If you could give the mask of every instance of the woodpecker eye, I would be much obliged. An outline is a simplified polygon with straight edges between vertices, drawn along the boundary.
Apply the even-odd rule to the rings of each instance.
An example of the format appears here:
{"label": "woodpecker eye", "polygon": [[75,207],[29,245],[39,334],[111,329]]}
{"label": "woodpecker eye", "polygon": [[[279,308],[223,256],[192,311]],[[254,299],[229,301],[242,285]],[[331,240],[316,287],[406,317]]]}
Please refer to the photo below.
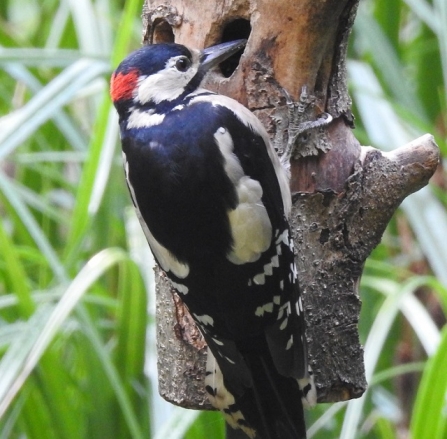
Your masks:
{"label": "woodpecker eye", "polygon": [[189,68],[191,64],[191,61],[186,57],[182,57],[177,60],[175,66],[178,71],[183,72],[187,71]]}

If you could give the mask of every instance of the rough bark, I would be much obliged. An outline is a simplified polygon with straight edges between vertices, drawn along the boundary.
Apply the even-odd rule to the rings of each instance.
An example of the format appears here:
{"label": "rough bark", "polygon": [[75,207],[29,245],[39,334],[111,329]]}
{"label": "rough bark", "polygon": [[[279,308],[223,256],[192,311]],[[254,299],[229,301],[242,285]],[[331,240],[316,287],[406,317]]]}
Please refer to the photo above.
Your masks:
{"label": "rough bark", "polygon": [[[353,121],[347,89],[345,64],[348,39],[359,0],[277,0],[226,0],[199,2],[191,0],[146,0],[143,16],[145,43],[171,41],[199,49],[231,39],[249,37],[247,46],[236,70],[228,80],[219,72],[208,75],[206,87],[235,98],[253,111],[265,125],[280,154],[286,142],[290,112],[282,89],[286,89],[296,102],[295,118],[297,123],[313,120],[322,112],[328,112],[334,119],[330,125],[303,132],[296,140],[296,154],[291,163],[293,202],[292,223],[295,235],[300,284],[303,290],[306,315],[310,362],[314,370],[319,402],[338,401],[361,396],[367,385],[364,377],[363,352],[358,337],[357,326],[360,309],[358,286],[365,260],[378,243],[389,220],[402,200],[425,185],[435,170],[439,159],[438,150],[431,136],[427,135],[388,154],[360,146],[351,131]],[[174,304],[167,278],[159,273],[157,291],[158,303],[159,391],[167,400],[187,408],[209,408],[203,387],[203,379],[206,351],[199,335],[177,300]]]}

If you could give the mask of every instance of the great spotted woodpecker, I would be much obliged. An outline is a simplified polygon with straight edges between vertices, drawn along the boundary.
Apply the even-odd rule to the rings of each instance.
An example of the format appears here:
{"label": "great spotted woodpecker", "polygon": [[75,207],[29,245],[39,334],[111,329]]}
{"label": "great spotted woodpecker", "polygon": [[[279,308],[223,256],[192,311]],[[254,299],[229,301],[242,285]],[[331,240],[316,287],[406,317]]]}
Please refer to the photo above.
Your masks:
{"label": "great spotted woodpecker", "polygon": [[294,257],[294,249],[288,221],[291,205],[288,172],[281,164],[260,121],[245,107],[232,99],[199,87],[208,70],[244,47],[246,41],[240,40],[197,51],[177,44],[161,44],[143,47],[126,57],[111,77],[111,97],[118,112],[126,178],[133,203],[153,254],[188,308],[208,344],[206,387],[211,404],[222,411],[230,426],[243,430],[251,439],[300,439],[306,437],[302,400],[315,401],[315,392],[307,363],[303,309]]}

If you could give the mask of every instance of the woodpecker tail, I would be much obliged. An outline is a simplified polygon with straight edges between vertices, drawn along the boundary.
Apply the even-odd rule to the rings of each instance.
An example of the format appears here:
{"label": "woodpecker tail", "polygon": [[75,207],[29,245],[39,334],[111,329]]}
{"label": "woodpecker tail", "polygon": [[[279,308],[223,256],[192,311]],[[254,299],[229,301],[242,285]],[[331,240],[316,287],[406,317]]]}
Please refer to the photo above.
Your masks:
{"label": "woodpecker tail", "polygon": [[[241,394],[231,393],[231,383],[227,383],[221,372],[219,367],[212,354],[208,350],[207,375],[205,383],[212,404],[223,412],[227,422],[234,428],[240,428],[252,439],[306,439],[306,432],[302,400],[303,394],[297,379],[285,377],[278,373],[268,350],[264,346],[260,349],[249,346],[239,347],[252,377],[252,385]],[[304,380],[300,380],[301,385]]]}

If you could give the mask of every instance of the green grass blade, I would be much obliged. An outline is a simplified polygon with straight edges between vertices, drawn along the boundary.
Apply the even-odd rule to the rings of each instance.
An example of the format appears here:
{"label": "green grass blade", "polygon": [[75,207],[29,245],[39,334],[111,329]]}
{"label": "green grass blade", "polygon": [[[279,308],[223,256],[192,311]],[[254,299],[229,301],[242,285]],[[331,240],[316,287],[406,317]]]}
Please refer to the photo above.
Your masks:
{"label": "green grass blade", "polygon": [[417,15],[419,19],[432,29],[433,32],[437,33],[441,26],[441,22],[440,17],[436,15],[434,9],[430,4],[430,3],[424,0],[403,0],[409,6],[413,13]]}
{"label": "green grass blade", "polygon": [[[112,107],[108,93],[103,96],[91,141],[89,148],[89,154],[84,167],[83,172],[78,188],[71,230],[67,242],[66,257],[68,261],[72,261],[82,242],[86,231],[94,214],[100,203],[103,192],[104,185],[108,177],[107,173],[101,174],[101,182],[95,187],[97,183],[97,174],[101,164],[102,151],[106,138],[110,143],[112,140],[110,133],[114,133],[116,127],[110,124],[116,124],[116,120],[110,114],[115,111]],[[115,48],[113,51],[113,63],[118,59],[120,60],[126,56],[133,32],[132,25],[135,17],[142,3],[138,0],[131,0],[126,3],[121,22],[115,43]],[[92,197],[95,192],[95,196],[92,204]]]}
{"label": "green grass blade", "polygon": [[194,423],[193,423],[184,437],[184,439],[210,438],[217,439],[225,439],[225,422],[221,413],[214,411],[202,411]]}
{"label": "green grass blade", "polygon": [[114,69],[120,61],[121,62],[131,49],[130,46],[134,32],[135,19],[141,10],[141,0],[129,0],[125,3],[123,12],[120,18],[120,23],[111,56],[111,62]]}
{"label": "green grass blade", "polygon": [[[399,311],[405,308],[405,311],[414,310],[413,303],[411,296],[415,290],[426,282],[426,278],[413,278],[401,286],[396,282],[390,280],[364,276],[362,280],[362,285],[367,285],[371,288],[384,294],[386,297],[374,321],[369,333],[365,346],[365,373],[367,382],[371,382],[374,371],[386,340],[389,335],[391,327]],[[358,434],[358,428],[366,399],[367,391],[361,398],[349,402],[343,424],[340,439],[355,439]],[[429,331],[433,331],[433,326],[430,324]]]}
{"label": "green grass blade", "polygon": [[[90,146],[89,151],[84,167],[76,196],[76,200],[72,218],[71,226],[65,250],[66,255],[64,258],[70,264],[76,257],[76,255],[86,236],[86,232],[89,226],[93,216],[100,204],[103,192],[95,188],[98,173],[101,166],[101,160],[104,141],[109,134],[110,130],[114,133],[114,127],[109,126],[108,121],[114,119],[110,116],[112,111],[109,98],[104,96],[102,104],[100,105],[98,117]],[[101,176],[101,190],[105,187],[109,174],[106,173]],[[95,191],[94,205],[92,203],[92,196]]]}
{"label": "green grass blade", "polygon": [[106,124],[106,130],[104,134],[103,143],[100,153],[99,162],[96,171],[90,199],[88,207],[88,212],[89,216],[94,216],[98,210],[107,185],[113,161],[119,133],[118,117],[114,109],[111,109],[108,114],[108,118]]}
{"label": "green grass blade", "polygon": [[377,22],[386,35],[394,50],[397,52],[399,47],[399,23],[401,19],[402,9],[402,4],[401,0],[376,0],[374,4],[374,16]]}
{"label": "green grass blade", "polygon": [[[66,319],[82,296],[101,275],[111,266],[127,258],[125,253],[116,249],[107,249],[94,256],[70,284],[59,302],[54,308],[46,306],[39,307],[30,319],[29,327],[32,332],[33,336],[25,333],[25,341],[22,334],[18,340],[11,348],[0,363],[0,372],[3,367],[7,370],[2,372],[0,376],[13,376],[13,381],[7,381],[0,390],[0,417],[2,416],[25,381]],[[14,367],[10,367],[10,362],[6,362],[12,355],[22,360],[14,362]],[[20,356],[15,354],[20,350]]]}
{"label": "green grass blade", "polygon": [[443,0],[434,0],[433,5],[435,9],[435,15],[439,18],[439,22],[443,24],[439,27],[437,32],[440,51],[440,59],[441,57],[444,85],[444,109],[447,108],[447,95],[445,92],[445,88],[447,88],[447,31],[446,27],[447,19],[447,3]]}
{"label": "green grass blade", "polygon": [[375,64],[381,66],[381,73],[383,76],[383,81],[386,86],[389,93],[399,105],[417,114],[420,119],[426,120],[426,114],[415,93],[412,92],[407,81],[407,77],[404,73],[404,68],[396,51],[396,47],[393,47],[381,28],[371,15],[360,8],[355,23],[355,28],[362,38],[365,49],[373,57]]}
{"label": "green grass blade", "polygon": [[375,430],[377,431],[378,437],[378,438],[383,439],[396,439],[396,433],[395,429],[390,421],[382,417],[381,416],[378,420],[377,418]]}
{"label": "green grass blade", "polygon": [[[143,411],[148,410],[147,399],[143,400],[138,389],[134,388],[134,383],[141,381],[144,374],[146,335],[148,318],[147,313],[147,293],[141,275],[137,266],[131,262],[121,265],[118,290],[119,294],[119,300],[117,322],[118,341],[115,352],[115,362],[119,374],[133,407],[133,411],[140,414],[140,420],[146,418]],[[128,437],[126,425],[120,425],[115,437],[124,439]],[[149,430],[149,425],[145,426]]]}
{"label": "green grass blade", "polygon": [[0,120],[0,159],[11,153],[16,148],[22,144],[32,133],[45,122],[53,117],[56,112],[64,105],[68,103],[84,86],[88,84],[94,79],[108,71],[107,65],[104,62],[82,59],[67,68],[38,93],[23,107],[15,112]]}
{"label": "green grass blade", "polygon": [[96,14],[94,2],[89,0],[78,0],[76,1],[70,1],[71,15],[73,19],[77,36],[77,40],[80,47],[83,52],[93,55],[105,54],[105,49],[100,31],[100,24],[101,18]]}
{"label": "green grass blade", "polygon": [[[86,149],[86,142],[84,137],[81,133],[80,127],[76,127],[74,121],[68,117],[66,113],[62,111],[58,111],[53,115],[53,119],[56,125],[64,135],[67,141],[73,149],[82,151]],[[14,63],[5,65],[5,71],[9,73],[16,80],[24,83],[35,94],[39,93],[43,87],[34,75],[31,74],[30,71],[20,64]]]}
{"label": "green grass blade", "polygon": [[92,344],[104,372],[114,392],[122,413],[127,424],[130,434],[130,438],[135,439],[146,439],[146,434],[144,434],[130,399],[121,380],[118,372],[114,364],[106,347],[103,343],[94,324],[84,309],[80,307],[77,313],[83,325],[84,331]]}
{"label": "green grass blade", "polygon": [[16,247],[12,243],[3,226],[3,220],[0,218],[0,247],[2,251],[1,255],[7,268],[5,275],[9,279],[10,291],[16,295],[21,316],[24,317],[29,317],[35,309],[34,301],[32,300],[30,288],[27,281],[26,271],[20,260]]}
{"label": "green grass blade", "polygon": [[192,425],[196,420],[200,414],[200,412],[196,410],[189,410],[176,407],[173,412],[170,418],[156,434],[153,439],[165,439],[169,437],[169,439],[183,439]]}
{"label": "green grass blade", "polygon": [[55,48],[54,49],[26,47],[27,48],[12,48],[0,47],[0,65],[4,66],[10,63],[19,63],[23,66],[56,67],[67,67],[77,61],[85,54],[78,50]]}
{"label": "green grass blade", "polygon": [[45,260],[52,269],[55,275],[61,283],[67,280],[65,269],[58,256],[52,247],[47,238],[31,213],[15,189],[12,183],[4,174],[0,172],[0,192],[7,200],[25,226],[29,233],[44,256]]}
{"label": "green grass blade", "polygon": [[407,215],[417,237],[418,243],[429,262],[432,269],[438,279],[447,286],[447,247],[444,243],[447,226],[447,211],[439,201],[428,188],[424,188],[402,202],[402,208]]}
{"label": "green grass blade", "polygon": [[447,431],[447,419],[445,410],[447,390],[447,375],[446,371],[447,357],[447,327],[444,328],[437,353],[428,361],[426,369],[422,377],[414,407],[410,430],[413,438],[422,439],[442,439],[446,437]]}
{"label": "green grass blade", "polygon": [[[373,145],[387,151],[404,144],[423,133],[414,133],[402,122],[394,111],[390,103],[385,100],[384,92],[377,78],[371,68],[364,63],[356,62],[350,62],[348,66],[350,75],[354,86],[354,94],[358,108],[369,137]],[[447,227],[447,211],[427,187],[405,199],[402,206],[417,236],[418,242],[436,275],[443,283],[447,284],[447,248],[444,244]]]}
{"label": "green grass blade", "polygon": [[[51,314],[52,308],[49,304],[38,308],[29,319],[21,332],[15,334],[14,340],[0,362],[0,419],[10,404],[13,398],[22,387],[24,379],[19,380],[19,376],[24,370],[28,355],[32,351],[37,339],[38,335]],[[26,378],[30,371],[22,377]]]}

